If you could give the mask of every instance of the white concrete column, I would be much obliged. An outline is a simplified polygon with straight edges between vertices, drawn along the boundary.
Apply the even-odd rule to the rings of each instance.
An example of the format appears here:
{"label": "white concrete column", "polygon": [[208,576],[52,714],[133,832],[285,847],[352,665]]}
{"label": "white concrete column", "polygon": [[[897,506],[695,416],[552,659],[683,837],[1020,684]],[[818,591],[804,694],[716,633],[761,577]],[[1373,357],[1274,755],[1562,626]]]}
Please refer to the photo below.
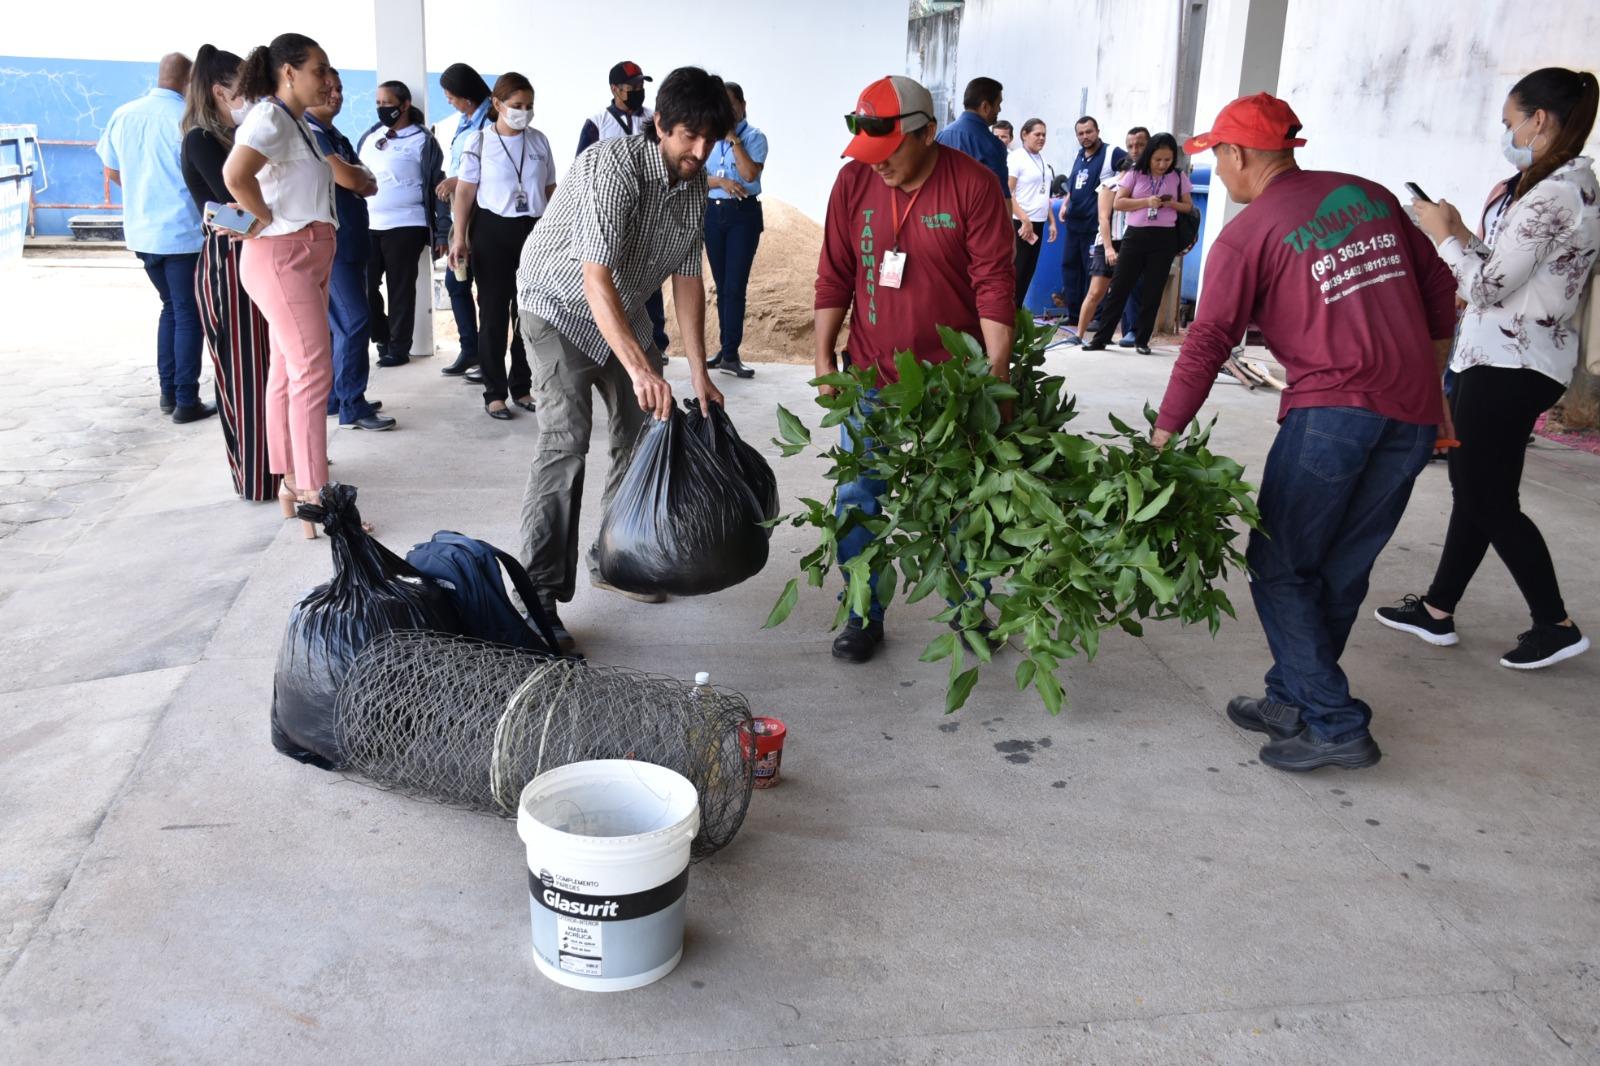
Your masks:
{"label": "white concrete column", "polygon": [[[1289,0],[1210,0],[1206,10],[1205,34],[1194,124],[1196,131],[1208,130],[1221,107],[1237,97],[1265,91],[1276,95],[1282,61],[1283,37]],[[1214,175],[1210,187],[1204,241],[1206,248],[1211,245],[1225,223],[1237,215],[1243,206],[1228,198],[1225,187]]]}
{"label": "white concrete column", "polygon": [[[430,125],[435,117],[427,114],[428,91],[425,49],[425,0],[373,0],[374,6],[377,77],[379,81],[396,80],[404,82],[413,94],[413,103],[424,112]],[[432,249],[424,251],[418,275],[416,299],[416,313],[412,355],[430,355],[434,352],[433,329],[433,288]]]}

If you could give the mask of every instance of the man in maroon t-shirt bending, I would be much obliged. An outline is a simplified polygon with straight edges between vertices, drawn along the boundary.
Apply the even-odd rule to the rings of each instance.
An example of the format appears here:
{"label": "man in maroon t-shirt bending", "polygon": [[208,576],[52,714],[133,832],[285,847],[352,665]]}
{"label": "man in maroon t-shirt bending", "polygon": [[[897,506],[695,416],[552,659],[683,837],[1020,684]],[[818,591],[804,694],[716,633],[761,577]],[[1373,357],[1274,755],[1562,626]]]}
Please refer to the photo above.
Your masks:
{"label": "man in maroon t-shirt bending", "polygon": [[[934,140],[933,102],[927,90],[912,79],[893,75],[868,85],[846,122],[854,136],[843,154],[852,159],[838,174],[828,204],[816,286],[815,317],[815,368],[819,377],[834,372],[834,349],[847,312],[851,313],[849,359],[854,366],[874,365],[881,386],[895,382],[894,353],[909,350],[930,364],[948,360],[936,330],[941,325],[981,336],[993,374],[1007,380],[1014,332],[1013,232],[1002,193],[990,170],[958,151],[942,149]],[[867,620],[852,615],[831,648],[834,657],[856,663],[869,661],[883,638],[883,610],[875,589]],[[860,479],[840,486],[836,503],[841,517],[852,507],[876,516],[886,485],[878,479]],[[842,564],[867,549],[871,532],[858,526],[839,540],[838,559]],[[857,449],[871,446],[848,423],[840,427],[843,446]]]}
{"label": "man in maroon t-shirt bending", "polygon": [[1440,377],[1454,328],[1454,281],[1448,269],[1386,188],[1353,175],[1299,170],[1293,158],[1301,124],[1287,104],[1264,93],[1227,104],[1211,130],[1188,141],[1186,151],[1215,150],[1217,174],[1234,200],[1250,205],[1225,227],[1207,254],[1201,300],[1163,400],[1153,439],[1158,446],[1190,424],[1231,350],[1253,322],[1288,375],[1279,415],[1280,429],[1262,472],[1259,499],[1263,530],[1251,535],[1247,552],[1254,602],[1274,660],[1262,699],[1235,698],[1226,709],[1233,723],[1272,738],[1259,752],[1263,763],[1284,770],[1371,766],[1382,756],[1368,729],[1371,709],[1352,695],[1339,660],[1367,589],[1370,569],[1403,515],[1415,478],[1430,458],[1443,410]]}

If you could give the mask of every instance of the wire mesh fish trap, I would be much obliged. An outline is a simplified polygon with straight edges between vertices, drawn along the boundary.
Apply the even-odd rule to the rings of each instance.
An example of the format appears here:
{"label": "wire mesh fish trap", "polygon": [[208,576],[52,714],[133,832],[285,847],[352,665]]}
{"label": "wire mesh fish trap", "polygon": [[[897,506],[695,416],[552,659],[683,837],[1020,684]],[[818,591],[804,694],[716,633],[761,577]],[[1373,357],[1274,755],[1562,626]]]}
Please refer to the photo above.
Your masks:
{"label": "wire mesh fish trap", "polygon": [[751,797],[753,760],[743,737],[752,718],[746,700],[735,692],[581,660],[555,659],[499,645],[439,633],[402,631],[379,636],[360,652],[339,689],[337,723],[340,750],[347,756],[347,767],[386,788],[445,803],[514,817],[523,787],[539,773],[577,761],[630,757],[664,766],[684,775],[699,791],[702,825],[693,846],[694,858],[703,858],[729,843],[742,824]]}

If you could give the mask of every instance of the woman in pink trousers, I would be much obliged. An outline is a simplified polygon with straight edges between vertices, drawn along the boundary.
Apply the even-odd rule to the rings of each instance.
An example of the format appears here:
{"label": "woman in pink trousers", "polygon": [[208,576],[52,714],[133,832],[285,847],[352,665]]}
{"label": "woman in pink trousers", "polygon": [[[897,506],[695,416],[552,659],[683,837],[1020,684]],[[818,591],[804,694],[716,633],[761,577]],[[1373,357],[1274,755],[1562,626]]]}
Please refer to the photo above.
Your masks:
{"label": "woman in pink trousers", "polygon": [[[328,315],[329,278],[335,251],[336,220],[333,173],[303,116],[307,108],[325,104],[332,82],[328,57],[315,41],[290,32],[252,50],[242,63],[235,90],[254,102],[239,126],[222,176],[238,205],[255,217],[240,256],[240,282],[268,322],[272,353],[266,393],[266,427],[270,469],[284,476],[280,497],[286,518],[294,515],[297,502],[315,502],[328,479],[326,403],[332,385],[332,351]],[[303,522],[305,537],[315,538],[315,524]]]}

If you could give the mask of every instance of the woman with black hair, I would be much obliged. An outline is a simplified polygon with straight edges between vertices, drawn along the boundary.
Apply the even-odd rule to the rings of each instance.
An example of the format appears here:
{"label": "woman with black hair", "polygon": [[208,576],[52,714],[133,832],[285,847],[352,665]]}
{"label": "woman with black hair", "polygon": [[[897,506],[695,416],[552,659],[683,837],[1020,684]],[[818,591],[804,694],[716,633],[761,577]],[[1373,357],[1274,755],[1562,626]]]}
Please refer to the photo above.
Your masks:
{"label": "woman with black hair", "polygon": [[[276,496],[279,478],[270,471],[267,448],[265,399],[269,360],[268,324],[239,282],[240,242],[228,233],[208,226],[195,277],[196,298],[215,373],[218,411],[235,492],[246,501],[264,501]],[[235,129],[248,111],[248,103],[233,86],[242,61],[239,56],[204,43],[197,52],[186,94],[181,158],[184,179],[197,208],[203,211],[207,202],[227,204],[234,200],[223,178],[223,168],[233,144]]]}
{"label": "woman with black hair", "polygon": [[1566,611],[1549,550],[1535,523],[1520,509],[1520,485],[1527,442],[1539,416],[1560,399],[1572,377],[1578,352],[1575,317],[1600,247],[1600,190],[1591,160],[1579,154],[1593,129],[1600,93],[1594,73],[1546,67],[1527,75],[1514,86],[1503,104],[1501,150],[1520,173],[1509,199],[1490,213],[1485,240],[1472,235],[1451,203],[1414,201],[1417,220],[1456,275],[1459,299],[1466,301],[1450,365],[1456,376],[1452,399],[1458,445],[1448,455],[1453,505],[1441,558],[1429,590],[1377,611],[1378,621],[1440,647],[1458,643],[1452,615],[1491,545],[1500,556],[1529,605],[1533,625],[1499,661],[1503,667],[1525,670],[1545,667],[1585,652],[1590,646]]}
{"label": "woman with black hair", "polygon": [[1177,216],[1193,211],[1189,176],[1177,170],[1178,148],[1172,133],[1155,134],[1135,165],[1123,176],[1113,209],[1125,213],[1127,224],[1109,293],[1100,311],[1101,327],[1083,347],[1085,351],[1104,350],[1114,334],[1127,301],[1142,276],[1144,285],[1135,332],[1135,348],[1139,354],[1150,354],[1149,345],[1170,268],[1178,253]]}
{"label": "woman with black hair", "polygon": [[[443,180],[443,154],[404,82],[388,81],[379,84],[376,95],[377,124],[368,129],[358,143],[358,158],[376,177],[380,191],[368,201],[371,255],[368,262],[368,292],[371,334],[378,346],[380,367],[400,366],[410,361],[416,303],[417,278],[423,253],[432,248],[436,256],[442,254],[448,226],[447,206],[437,198],[435,190]],[[386,315],[382,285],[386,282],[388,304]]]}
{"label": "woman with black hair", "polygon": [[[441,202],[452,206],[466,140],[490,122],[491,90],[480,74],[467,63],[452,63],[440,75],[440,84],[446,101],[460,116],[450,144],[444,179],[435,189]],[[460,346],[458,357],[453,363],[440,369],[447,376],[467,375],[479,363],[477,312],[472,293],[474,274],[470,260],[466,264],[465,279],[458,278],[454,270],[446,272],[445,283],[458,333]],[[520,337],[513,342],[520,346]],[[481,373],[475,379],[481,383]]]}
{"label": "woman with black hair", "polygon": [[[303,116],[307,108],[325,104],[332,84],[326,53],[309,37],[288,32],[251,51],[240,67],[234,91],[255,102],[239,123],[222,175],[234,201],[255,217],[240,255],[239,280],[268,322],[272,353],[266,389],[266,429],[270,472],[284,476],[279,496],[286,517],[294,517],[296,502],[315,502],[328,477],[325,406],[332,384],[332,339],[328,321],[329,281],[335,249],[336,214],[333,173]],[[314,539],[316,526],[305,522],[305,538]]]}

